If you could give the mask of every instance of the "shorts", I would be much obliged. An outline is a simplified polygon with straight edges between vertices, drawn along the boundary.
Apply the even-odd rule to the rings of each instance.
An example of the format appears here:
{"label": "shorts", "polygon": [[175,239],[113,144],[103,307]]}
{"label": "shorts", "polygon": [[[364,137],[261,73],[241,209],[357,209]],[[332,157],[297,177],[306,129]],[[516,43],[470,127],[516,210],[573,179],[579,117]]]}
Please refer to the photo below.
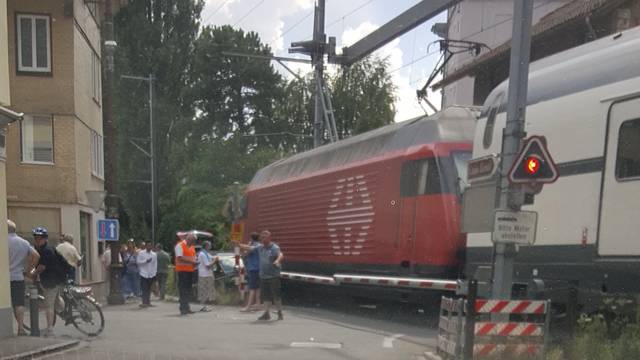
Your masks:
{"label": "shorts", "polygon": [[24,280],[19,280],[17,281],[10,281],[11,303],[13,308],[23,306],[25,306],[25,299],[26,295],[25,290],[25,284]]}
{"label": "shorts", "polygon": [[277,278],[262,279],[260,284],[261,292],[261,296],[263,301],[268,301],[275,302],[281,300],[281,282],[279,277],[275,277]]}
{"label": "shorts", "polygon": [[260,285],[259,270],[250,270],[248,273],[248,286],[249,290],[255,290],[260,288]]}
{"label": "shorts", "polygon": [[52,288],[44,288],[43,291],[44,300],[45,306],[47,311],[55,312],[55,307],[58,296],[59,296],[59,292],[60,288],[59,286],[56,286]]}

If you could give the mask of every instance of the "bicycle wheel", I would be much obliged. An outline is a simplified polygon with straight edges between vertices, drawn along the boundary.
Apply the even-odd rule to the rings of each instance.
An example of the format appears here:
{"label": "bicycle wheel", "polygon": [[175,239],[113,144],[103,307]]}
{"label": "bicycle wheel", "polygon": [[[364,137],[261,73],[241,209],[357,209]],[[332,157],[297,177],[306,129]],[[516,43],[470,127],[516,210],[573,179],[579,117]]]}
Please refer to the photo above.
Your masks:
{"label": "bicycle wheel", "polygon": [[77,298],[72,305],[72,320],[74,325],[79,331],[88,336],[96,336],[103,331],[105,323],[104,317],[100,307],[94,300],[87,298]]}

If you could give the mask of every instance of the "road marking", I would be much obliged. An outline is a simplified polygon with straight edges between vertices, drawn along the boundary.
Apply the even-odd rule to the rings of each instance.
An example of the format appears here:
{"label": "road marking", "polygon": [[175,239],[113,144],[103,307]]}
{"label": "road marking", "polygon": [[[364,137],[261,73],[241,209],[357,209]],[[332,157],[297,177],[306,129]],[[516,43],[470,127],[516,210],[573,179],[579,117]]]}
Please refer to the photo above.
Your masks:
{"label": "road marking", "polygon": [[341,349],[343,344],[339,343],[332,343],[312,342],[292,342],[289,347],[300,348],[315,348],[336,349]]}
{"label": "road marking", "polygon": [[383,348],[393,348],[393,341],[405,335],[403,334],[394,334],[394,335],[387,337],[384,338],[382,345]]}

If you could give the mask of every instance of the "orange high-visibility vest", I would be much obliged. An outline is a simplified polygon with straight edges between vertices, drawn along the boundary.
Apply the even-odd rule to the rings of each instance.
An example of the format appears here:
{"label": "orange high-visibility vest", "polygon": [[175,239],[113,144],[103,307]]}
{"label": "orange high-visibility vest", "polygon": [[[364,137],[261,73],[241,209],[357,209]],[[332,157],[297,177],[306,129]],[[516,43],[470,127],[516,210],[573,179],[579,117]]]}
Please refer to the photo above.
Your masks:
{"label": "orange high-visibility vest", "polygon": [[[179,272],[194,272],[195,270],[193,264],[182,261],[181,262],[176,255],[175,264],[175,270]],[[186,241],[182,240],[179,244],[182,249],[183,257],[191,258],[191,259],[195,260],[195,248],[192,246],[188,246]]]}

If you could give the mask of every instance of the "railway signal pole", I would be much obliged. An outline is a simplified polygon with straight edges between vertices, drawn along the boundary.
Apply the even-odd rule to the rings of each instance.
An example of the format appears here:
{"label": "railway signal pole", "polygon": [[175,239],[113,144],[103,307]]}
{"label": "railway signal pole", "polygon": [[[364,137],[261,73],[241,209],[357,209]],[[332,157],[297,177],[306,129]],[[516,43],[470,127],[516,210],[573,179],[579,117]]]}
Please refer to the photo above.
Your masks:
{"label": "railway signal pole", "polygon": [[[522,140],[525,136],[524,128],[526,109],[530,54],[532,17],[533,11],[533,0],[514,0],[514,8],[512,41],[510,61],[506,126],[503,131],[501,172],[499,180],[500,190],[499,210],[508,211],[519,211],[524,201],[524,191],[521,185],[512,184],[508,178],[509,171],[519,151]],[[510,299],[514,268],[514,260],[517,252],[516,243],[495,242],[494,247],[494,255],[492,295],[494,299]]]}

